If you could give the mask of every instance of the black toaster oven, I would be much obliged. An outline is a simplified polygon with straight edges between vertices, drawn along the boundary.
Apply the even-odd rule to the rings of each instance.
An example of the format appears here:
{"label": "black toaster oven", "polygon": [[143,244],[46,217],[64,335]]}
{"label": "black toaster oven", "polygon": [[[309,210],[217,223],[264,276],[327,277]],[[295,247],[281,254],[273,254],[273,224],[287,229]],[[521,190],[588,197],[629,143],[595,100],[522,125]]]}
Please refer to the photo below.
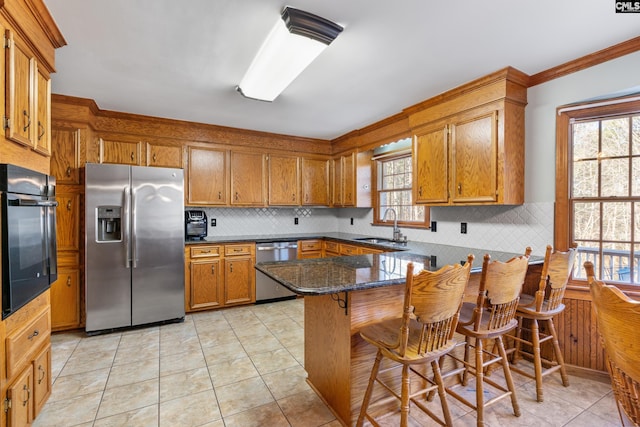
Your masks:
{"label": "black toaster oven", "polygon": [[201,210],[186,210],[185,213],[185,240],[199,240],[204,239],[207,235],[207,217],[205,212]]}

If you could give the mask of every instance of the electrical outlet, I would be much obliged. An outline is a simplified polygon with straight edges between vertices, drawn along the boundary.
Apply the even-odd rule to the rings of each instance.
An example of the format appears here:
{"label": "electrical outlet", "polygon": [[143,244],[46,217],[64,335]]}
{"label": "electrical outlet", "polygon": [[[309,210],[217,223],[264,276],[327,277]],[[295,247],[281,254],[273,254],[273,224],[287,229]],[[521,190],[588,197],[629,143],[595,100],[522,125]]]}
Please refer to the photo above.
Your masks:
{"label": "electrical outlet", "polygon": [[437,256],[435,255],[431,255],[430,258],[430,267],[435,268],[437,264]]}
{"label": "electrical outlet", "polygon": [[462,221],[460,230],[461,234],[467,234],[467,223]]}
{"label": "electrical outlet", "polygon": [[354,225],[354,219],[352,218],[350,218],[350,225]]}
{"label": "electrical outlet", "polygon": [[431,223],[430,228],[431,232],[436,232],[437,230],[437,222],[435,221],[431,221]]}
{"label": "electrical outlet", "polygon": [[212,227],[215,227],[217,223],[216,218],[211,218],[211,219],[210,223]]}
{"label": "electrical outlet", "polygon": [[294,225],[298,225],[298,219],[296,216],[294,219]]}

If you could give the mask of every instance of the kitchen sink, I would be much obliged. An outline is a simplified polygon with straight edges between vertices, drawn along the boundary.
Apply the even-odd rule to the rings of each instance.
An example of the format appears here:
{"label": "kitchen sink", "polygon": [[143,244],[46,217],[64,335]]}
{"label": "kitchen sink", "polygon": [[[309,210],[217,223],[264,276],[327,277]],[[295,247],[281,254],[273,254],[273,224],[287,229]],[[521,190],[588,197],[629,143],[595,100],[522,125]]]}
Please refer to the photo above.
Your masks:
{"label": "kitchen sink", "polygon": [[365,238],[356,238],[355,240],[371,243],[384,243],[382,244],[389,243],[394,243],[391,239],[381,238],[371,237],[367,237]]}

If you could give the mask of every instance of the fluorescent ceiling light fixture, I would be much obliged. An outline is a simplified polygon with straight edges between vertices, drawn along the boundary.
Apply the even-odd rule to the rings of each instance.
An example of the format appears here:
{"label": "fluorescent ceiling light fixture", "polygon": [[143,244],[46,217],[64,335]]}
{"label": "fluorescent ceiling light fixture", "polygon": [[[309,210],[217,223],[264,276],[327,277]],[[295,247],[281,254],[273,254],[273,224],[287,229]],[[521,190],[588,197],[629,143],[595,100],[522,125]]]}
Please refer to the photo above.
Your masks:
{"label": "fluorescent ceiling light fixture", "polygon": [[267,37],[237,88],[240,93],[246,97],[266,101],[273,101],[337,36],[344,28],[330,21],[310,13],[289,7],[284,7],[280,18]]}

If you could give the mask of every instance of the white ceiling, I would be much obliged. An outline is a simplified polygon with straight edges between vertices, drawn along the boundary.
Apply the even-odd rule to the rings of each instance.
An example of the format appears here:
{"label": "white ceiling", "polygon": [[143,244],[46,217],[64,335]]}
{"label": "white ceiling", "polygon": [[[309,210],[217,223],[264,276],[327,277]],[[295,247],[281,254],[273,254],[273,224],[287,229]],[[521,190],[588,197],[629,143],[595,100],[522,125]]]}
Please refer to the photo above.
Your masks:
{"label": "white ceiling", "polygon": [[[409,0],[293,0],[289,3],[280,0],[44,0],[69,45],[56,50],[56,73],[52,77],[54,93],[93,99],[103,109],[306,137],[331,139],[373,123],[442,92],[509,65],[531,75],[640,35],[640,14],[615,14],[614,0],[461,0],[457,1]],[[234,90],[285,4],[311,12],[345,26],[344,32],[272,103],[245,99]]]}

